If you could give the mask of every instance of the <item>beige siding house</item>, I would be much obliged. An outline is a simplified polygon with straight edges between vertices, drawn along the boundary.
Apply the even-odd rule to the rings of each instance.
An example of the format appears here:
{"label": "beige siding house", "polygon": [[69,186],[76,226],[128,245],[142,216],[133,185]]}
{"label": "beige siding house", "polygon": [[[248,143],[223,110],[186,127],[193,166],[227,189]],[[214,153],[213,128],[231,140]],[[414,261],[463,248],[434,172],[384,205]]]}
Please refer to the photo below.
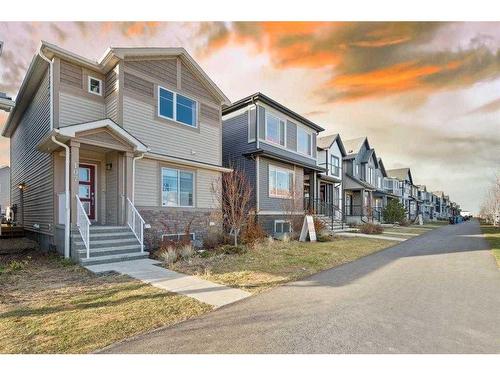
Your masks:
{"label": "beige siding house", "polygon": [[[211,186],[226,169],[222,167],[222,130],[221,107],[230,103],[227,98],[183,48],[110,48],[99,61],[93,61],[42,41],[38,54],[34,57],[17,97],[17,105],[10,114],[2,135],[11,138],[12,203],[23,207],[17,219],[46,248],[54,247],[62,253],[90,264],[120,258],[141,256],[164,236],[176,237],[190,223],[193,240],[200,242],[209,227],[216,224],[212,217],[217,209]],[[112,233],[124,233],[120,238],[128,238],[120,249]]]}

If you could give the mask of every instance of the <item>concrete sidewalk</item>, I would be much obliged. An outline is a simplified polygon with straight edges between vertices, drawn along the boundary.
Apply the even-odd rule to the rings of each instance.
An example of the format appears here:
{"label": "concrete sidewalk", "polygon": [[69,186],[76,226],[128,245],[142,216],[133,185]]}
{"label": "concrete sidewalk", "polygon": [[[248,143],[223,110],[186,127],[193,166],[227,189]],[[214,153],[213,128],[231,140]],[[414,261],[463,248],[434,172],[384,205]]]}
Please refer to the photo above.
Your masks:
{"label": "concrete sidewalk", "polygon": [[359,233],[349,232],[338,232],[334,234],[336,235],[350,237],[359,237],[370,238],[386,240],[403,242],[404,241],[408,239],[409,238],[392,237],[380,235],[371,235]]}
{"label": "concrete sidewalk", "polygon": [[239,289],[229,287],[204,280],[198,277],[178,273],[159,266],[159,262],[149,259],[139,259],[130,261],[120,262],[87,266],[86,268],[95,273],[114,271],[123,274],[150,284],[158,288],[184,295],[191,297],[205,303],[212,305],[217,308],[245,298],[252,294]]}

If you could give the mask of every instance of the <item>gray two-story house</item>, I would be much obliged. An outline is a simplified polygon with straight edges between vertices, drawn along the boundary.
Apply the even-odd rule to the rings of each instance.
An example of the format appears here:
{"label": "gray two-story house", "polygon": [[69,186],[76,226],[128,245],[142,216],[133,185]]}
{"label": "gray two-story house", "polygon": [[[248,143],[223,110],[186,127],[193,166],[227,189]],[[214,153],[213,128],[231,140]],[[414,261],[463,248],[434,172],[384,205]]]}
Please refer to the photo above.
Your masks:
{"label": "gray two-story house", "polygon": [[387,171],[388,176],[399,181],[401,189],[400,201],[405,208],[407,215],[407,219],[411,220],[415,220],[419,212],[419,205],[420,201],[418,198],[418,188],[414,183],[410,168],[399,168],[397,169],[392,169]]}
{"label": "gray two-story house", "polygon": [[315,200],[318,195],[317,173],[326,171],[317,165],[317,135],[323,128],[260,92],[237,101],[230,106],[223,109],[223,132],[222,137],[224,166],[234,168],[240,168],[246,174],[253,192],[252,206],[258,221],[269,234],[279,236],[292,230],[289,215],[291,211],[302,215],[308,204]]}
{"label": "gray two-story house", "polygon": [[11,203],[18,206],[19,219],[28,233],[40,242],[42,249],[53,248],[86,264],[141,257],[163,238],[177,239],[190,225],[190,236],[195,241],[201,241],[208,228],[219,224],[212,218],[219,212],[212,190],[212,185],[226,169],[222,165],[222,105],[230,105],[229,100],[183,48],[109,48],[97,62],[43,41],[30,65],[2,134],[11,140]]}

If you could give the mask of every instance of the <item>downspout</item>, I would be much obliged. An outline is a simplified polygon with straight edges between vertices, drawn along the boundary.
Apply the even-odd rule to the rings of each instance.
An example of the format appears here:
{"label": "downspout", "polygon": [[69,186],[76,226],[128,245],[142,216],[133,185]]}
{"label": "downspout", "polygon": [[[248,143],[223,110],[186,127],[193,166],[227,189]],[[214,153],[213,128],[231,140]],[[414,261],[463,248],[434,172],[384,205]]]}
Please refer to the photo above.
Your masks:
{"label": "downspout", "polygon": [[54,119],[53,106],[54,108],[53,101],[53,96],[54,92],[53,87],[53,60],[48,59],[42,52],[41,47],[38,53],[40,55],[39,56],[49,64],[49,85],[50,95],[49,93],[50,99],[50,130],[52,131],[54,128],[53,117]]}
{"label": "downspout", "polygon": [[132,204],[136,205],[135,204],[135,169],[136,161],[141,159],[144,157],[145,153],[140,154],[142,155],[133,158],[132,171]]}
{"label": "downspout", "polygon": [[51,138],[54,143],[64,148],[65,150],[65,237],[64,254],[65,258],[70,258],[70,151],[69,146],[57,140],[54,134]]}

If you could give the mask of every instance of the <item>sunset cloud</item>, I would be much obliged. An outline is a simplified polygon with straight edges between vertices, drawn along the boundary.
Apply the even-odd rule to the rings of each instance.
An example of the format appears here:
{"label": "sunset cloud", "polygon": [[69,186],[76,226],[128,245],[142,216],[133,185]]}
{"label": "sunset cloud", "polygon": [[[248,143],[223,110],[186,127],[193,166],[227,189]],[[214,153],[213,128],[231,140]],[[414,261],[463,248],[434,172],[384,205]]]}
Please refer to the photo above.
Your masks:
{"label": "sunset cloud", "polygon": [[208,51],[216,51],[224,46],[237,44],[249,46],[257,51],[267,51],[274,66],[285,68],[305,67],[315,69],[330,67],[330,77],[316,93],[327,101],[362,99],[375,96],[384,96],[412,90],[433,91],[465,86],[483,80],[493,79],[500,76],[500,49],[492,50],[488,45],[492,38],[487,35],[478,35],[471,39],[466,49],[454,50],[444,45],[441,50],[431,50],[425,47],[447,23],[395,22],[384,23],[380,22],[334,23],[322,22],[278,22],[244,23],[237,22],[232,24],[212,23],[203,27],[202,33],[207,36]]}

